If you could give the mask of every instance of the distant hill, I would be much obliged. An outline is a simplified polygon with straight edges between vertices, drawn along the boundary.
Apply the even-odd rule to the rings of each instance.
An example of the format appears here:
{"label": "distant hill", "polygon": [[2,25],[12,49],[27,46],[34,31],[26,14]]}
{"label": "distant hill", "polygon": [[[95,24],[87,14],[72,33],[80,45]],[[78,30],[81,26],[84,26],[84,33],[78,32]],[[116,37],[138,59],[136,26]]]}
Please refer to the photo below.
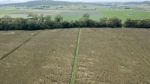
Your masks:
{"label": "distant hill", "polygon": [[23,6],[30,7],[42,6],[40,5],[44,6],[42,5],[46,6],[61,5],[70,5],[75,4],[73,5],[79,4],[77,5],[81,4],[84,5],[82,4],[87,4],[100,5],[107,6],[117,4],[115,5],[119,4],[118,5],[122,4],[127,5],[140,5],[144,4],[145,5],[149,5],[150,7],[150,1],[138,2],[126,2],[124,3],[120,2],[122,3],[116,2],[118,3],[114,2],[109,3],[111,2],[107,3],[108,2],[104,3],[106,2],[100,3],[88,3],[84,2],[86,3],[82,2],[74,2],[60,1],[46,0],[34,0],[36,1],[32,1],[20,3],[5,4],[0,4],[0,6],[10,6],[23,7],[21,6],[25,7]]}
{"label": "distant hill", "polygon": [[132,5],[130,4],[135,5],[142,5],[142,4],[146,5],[150,5],[150,1],[146,1],[142,2],[128,2],[124,4],[127,4]]}
{"label": "distant hill", "polygon": [[79,2],[74,2],[60,1],[46,0],[34,0],[36,1],[31,1],[22,3],[18,3],[6,4],[1,4],[0,6],[18,6],[16,7],[24,6],[31,7],[43,5],[65,5],[78,4],[92,4],[99,5],[101,4],[93,3],[85,3],[81,2],[83,3]]}
{"label": "distant hill", "polygon": [[1,4],[0,6],[28,6],[29,7],[41,5],[55,5],[68,4],[69,2],[60,1],[46,0],[34,0],[36,1],[31,1],[22,3],[18,3],[6,4]]}

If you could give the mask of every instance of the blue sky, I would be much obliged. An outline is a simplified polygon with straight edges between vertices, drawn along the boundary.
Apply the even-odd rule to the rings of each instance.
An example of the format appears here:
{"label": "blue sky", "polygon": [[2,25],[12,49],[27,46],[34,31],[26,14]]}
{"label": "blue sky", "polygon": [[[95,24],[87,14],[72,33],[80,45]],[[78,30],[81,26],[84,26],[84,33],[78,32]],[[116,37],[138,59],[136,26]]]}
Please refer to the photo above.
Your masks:
{"label": "blue sky", "polygon": [[[124,2],[135,1],[139,1],[137,2],[142,1],[147,1],[145,0],[56,0],[59,1],[67,1],[80,2],[121,2],[119,1]],[[7,3],[12,3],[21,2],[32,1],[30,0],[0,0],[0,4]],[[146,0],[149,1],[150,1],[150,0]]]}

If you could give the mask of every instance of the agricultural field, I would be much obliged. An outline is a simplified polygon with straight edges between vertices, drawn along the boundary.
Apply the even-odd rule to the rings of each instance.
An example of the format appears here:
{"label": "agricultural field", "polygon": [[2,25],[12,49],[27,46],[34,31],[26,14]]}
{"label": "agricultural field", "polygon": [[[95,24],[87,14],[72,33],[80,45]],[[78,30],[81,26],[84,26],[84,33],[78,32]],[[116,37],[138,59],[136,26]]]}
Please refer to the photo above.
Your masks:
{"label": "agricultural field", "polygon": [[77,75],[76,84],[149,84],[150,82],[150,48],[149,43],[150,45],[150,39],[149,34],[150,36],[150,31],[145,29],[141,30],[137,29],[84,29],[83,31],[82,29],[82,34],[80,42],[80,47],[78,63],[78,70]]}
{"label": "agricultural field", "polygon": [[27,31],[29,32],[24,31],[20,32],[21,31],[14,31],[16,32],[12,31],[0,31],[0,59],[3,55],[7,54],[7,52],[12,50],[18,46],[18,44],[21,44],[22,43],[33,36],[33,35],[37,33],[33,31]]}
{"label": "agricultural field", "polygon": [[[116,29],[108,28],[91,28],[93,29],[85,28],[81,29],[75,28],[73,29],[58,29],[50,30],[28,31],[0,31],[0,84],[149,84],[150,82],[150,44],[150,30],[146,29],[138,29],[134,28],[132,29],[120,28]],[[71,82],[69,81],[74,81],[75,79],[75,83]]]}
{"label": "agricultural field", "polygon": [[112,18],[113,17],[117,17],[124,21],[125,21],[125,20],[130,18],[131,19],[150,19],[150,11],[146,11],[134,9],[125,9],[111,8],[102,8],[104,9],[100,9],[101,14],[102,12],[102,17]]}
{"label": "agricultural field", "polygon": [[[0,84],[67,84],[69,80],[71,72],[71,67],[73,59],[74,47],[75,49],[76,36],[77,32],[76,29],[74,30],[53,30],[37,31],[38,33],[29,41],[25,43],[6,57],[0,60]],[[9,53],[10,51],[9,46],[7,51],[5,48],[5,53]],[[3,37],[3,38],[7,38],[9,42],[9,39],[11,37],[3,36]],[[0,46],[0,51],[3,50],[3,47]],[[1,41],[0,44],[5,43],[5,42],[0,40]],[[26,35],[27,34],[30,32],[26,31]],[[12,43],[15,43],[15,41],[12,41]],[[0,57],[4,56],[2,55],[2,53]]]}
{"label": "agricultural field", "polygon": [[19,17],[28,18],[28,15],[31,14],[38,14],[49,15],[53,17],[57,15],[60,15],[64,17],[64,20],[77,20],[81,18],[83,14],[88,13],[91,17],[91,19],[98,20],[101,18],[106,17],[106,18],[117,17],[123,20],[123,21],[129,18],[134,19],[149,19],[150,17],[150,11],[139,10],[135,8],[131,9],[117,8],[115,8],[111,7],[113,8],[106,6],[99,6],[87,5],[86,8],[82,6],[78,6],[79,5],[75,6],[69,6],[65,7],[65,6],[62,8],[52,7],[48,9],[41,9],[29,8],[19,7],[21,8],[12,7],[0,8],[0,17],[2,17],[6,15],[8,15],[12,17]]}

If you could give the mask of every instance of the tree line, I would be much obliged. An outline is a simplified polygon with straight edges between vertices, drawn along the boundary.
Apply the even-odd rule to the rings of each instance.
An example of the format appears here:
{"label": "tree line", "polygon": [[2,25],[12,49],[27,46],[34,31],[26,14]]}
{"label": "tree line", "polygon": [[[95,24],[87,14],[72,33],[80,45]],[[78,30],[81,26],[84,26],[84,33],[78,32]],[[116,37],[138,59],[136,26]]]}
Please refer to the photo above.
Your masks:
{"label": "tree line", "polygon": [[122,21],[122,20],[118,18],[102,18],[98,21],[97,21],[90,19],[90,15],[89,14],[85,14],[78,20],[69,21],[65,21],[62,16],[58,15],[57,17],[56,15],[54,19],[53,20],[51,16],[35,15],[31,15],[33,14],[29,15],[29,18],[13,18],[9,16],[5,16],[1,18],[0,19],[0,30],[35,30],[50,29],[67,28],[77,28],[88,27],[94,28],[92,27],[103,28],[101,27],[110,28],[119,28],[123,27],[132,28],[150,28],[150,19],[138,20],[127,19],[123,24]]}

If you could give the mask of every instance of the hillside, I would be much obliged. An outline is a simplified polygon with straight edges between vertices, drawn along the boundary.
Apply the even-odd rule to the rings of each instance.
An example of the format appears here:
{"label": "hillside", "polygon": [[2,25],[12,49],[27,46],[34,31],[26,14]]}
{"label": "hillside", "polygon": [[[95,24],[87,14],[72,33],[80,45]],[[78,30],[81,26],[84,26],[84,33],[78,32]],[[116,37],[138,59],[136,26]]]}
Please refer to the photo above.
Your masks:
{"label": "hillside", "polygon": [[41,5],[47,6],[62,5],[74,5],[78,4],[79,5],[88,4],[92,5],[90,4],[97,5],[108,6],[116,4],[114,5],[149,5],[150,7],[150,1],[138,2],[128,2],[124,3],[120,2],[108,2],[94,3],[88,3],[84,2],[86,3],[82,2],[83,3],[79,2],[73,2],[61,1],[47,0],[34,0],[36,1],[31,1],[20,3],[5,4],[0,4],[0,6],[11,6],[22,7],[27,6],[25,7],[30,7],[43,6]]}
{"label": "hillside", "polygon": [[0,6],[10,6],[23,7],[21,6],[25,7],[24,6],[28,7],[32,7],[44,5],[44,6],[55,5],[72,5],[73,4],[74,5],[79,4],[83,5],[81,4],[90,4],[99,5],[103,5],[100,3],[96,4],[98,3],[88,3],[84,2],[86,3],[80,2],[74,2],[60,1],[46,0],[34,0],[36,1],[31,1],[22,3],[18,3],[6,4],[1,4]]}
{"label": "hillside", "polygon": [[150,1],[145,1],[143,2],[128,2],[124,4],[128,5],[126,4],[133,5],[144,5],[142,4],[146,5],[150,5]]}
{"label": "hillside", "polygon": [[58,5],[65,4],[69,4],[69,2],[58,1],[48,0],[35,0],[37,1],[32,1],[21,3],[5,4],[1,5],[0,6],[26,6],[30,7],[42,5]]}

